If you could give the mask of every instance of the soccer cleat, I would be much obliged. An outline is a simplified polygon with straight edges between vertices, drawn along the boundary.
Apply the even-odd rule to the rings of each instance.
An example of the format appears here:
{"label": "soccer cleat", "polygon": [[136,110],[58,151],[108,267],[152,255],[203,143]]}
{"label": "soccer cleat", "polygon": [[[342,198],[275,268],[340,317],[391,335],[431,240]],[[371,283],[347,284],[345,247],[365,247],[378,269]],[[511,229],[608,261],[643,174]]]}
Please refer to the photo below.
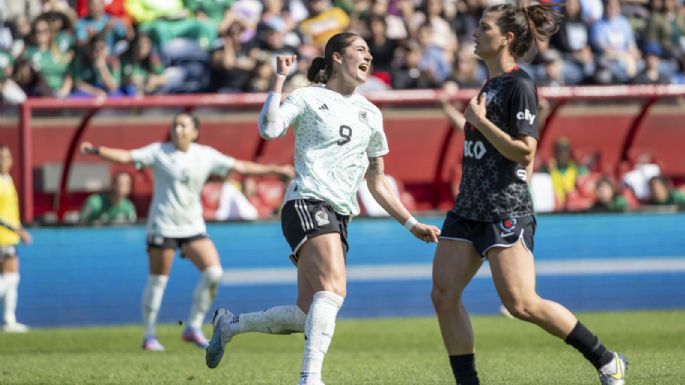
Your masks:
{"label": "soccer cleat", "polygon": [[27,333],[30,329],[29,327],[23,324],[16,322],[15,323],[5,324],[2,326],[2,330],[7,333]]}
{"label": "soccer cleat", "polygon": [[629,362],[622,353],[613,352],[614,359],[603,367],[599,369],[600,385],[625,385],[625,379],[629,364]]}
{"label": "soccer cleat", "polygon": [[212,369],[217,367],[223,357],[226,345],[232,340],[232,335],[229,329],[229,324],[234,315],[231,312],[225,309],[217,309],[214,313],[212,319],[213,333],[206,351],[206,365]]}
{"label": "soccer cleat", "polygon": [[298,382],[298,385],[326,385],[320,380],[312,380],[308,381],[302,381]]}
{"label": "soccer cleat", "polygon": [[182,340],[186,342],[192,342],[197,346],[204,349],[208,348],[209,342],[203,334],[201,330],[195,328],[187,327],[184,331],[182,335]]}
{"label": "soccer cleat", "polygon": [[159,342],[155,336],[148,336],[143,339],[142,348],[143,350],[148,351],[161,352],[165,351],[165,349],[163,345]]}

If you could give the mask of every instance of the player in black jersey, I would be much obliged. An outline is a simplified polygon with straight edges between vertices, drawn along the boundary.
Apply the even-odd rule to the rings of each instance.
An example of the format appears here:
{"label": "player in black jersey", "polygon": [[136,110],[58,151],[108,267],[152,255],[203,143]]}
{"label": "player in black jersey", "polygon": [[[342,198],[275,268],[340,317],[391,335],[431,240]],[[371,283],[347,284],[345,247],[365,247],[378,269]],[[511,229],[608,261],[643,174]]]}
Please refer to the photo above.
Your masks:
{"label": "player in black jersey", "polygon": [[531,77],[515,63],[557,31],[560,14],[554,10],[541,5],[527,6],[501,4],[486,8],[474,34],[475,52],[487,65],[489,78],[479,94],[471,100],[465,112],[465,137],[462,180],[454,208],[447,214],[434,260],[432,298],[457,385],[479,384],[474,357],[474,337],[469,317],[461,300],[462,292],[480,267],[485,258],[489,259],[493,280],[503,304],[514,317],[533,323],[579,350],[598,370],[602,384],[623,385],[628,362],[622,355],[608,350],[599,341],[572,313],[560,304],[539,297],[535,289],[533,238],[536,225],[528,183],[532,171],[538,136],[536,123],[537,105],[537,92]]}

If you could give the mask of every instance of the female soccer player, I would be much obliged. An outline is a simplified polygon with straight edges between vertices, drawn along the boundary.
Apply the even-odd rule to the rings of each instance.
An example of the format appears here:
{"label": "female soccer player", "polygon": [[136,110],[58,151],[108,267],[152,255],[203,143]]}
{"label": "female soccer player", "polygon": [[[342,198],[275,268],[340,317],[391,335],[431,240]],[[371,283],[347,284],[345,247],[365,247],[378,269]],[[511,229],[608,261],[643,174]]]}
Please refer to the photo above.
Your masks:
{"label": "female soccer player", "polygon": [[137,167],[151,167],[154,175],[154,193],[148,215],[147,242],[150,274],[143,294],[142,307],[145,335],[143,342],[143,350],[164,351],[163,347],[156,338],[155,327],[156,321],[176,250],[180,249],[182,257],[188,257],[202,274],[195,290],[187,326],[182,335],[183,340],[195,343],[198,347],[207,348],[208,342],[201,330],[201,325],[214,297],[223,272],[215,245],[208,237],[202,214],[200,190],[210,174],[225,175],[230,169],[248,175],[274,174],[292,177],[293,171],[291,166],[269,166],[238,160],[222,154],[213,148],[195,143],[199,135],[199,119],[190,113],[179,113],[173,118],[168,141],[164,143],[154,143],[132,151],[96,146],[86,142],[82,143],[81,152],[85,154],[95,154],[106,160],[126,164],[133,164]]}
{"label": "female soccer player", "polygon": [[598,370],[602,384],[623,384],[628,361],[620,354],[608,351],[590,331],[568,310],[559,304],[539,297],[536,291],[533,253],[533,237],[536,225],[528,183],[532,170],[538,135],[536,123],[537,92],[531,77],[517,66],[516,61],[533,49],[538,41],[547,40],[558,28],[559,15],[556,11],[540,5],[525,7],[509,4],[490,6],[485,10],[474,34],[475,52],[486,64],[490,76],[478,95],[471,100],[466,110],[465,138],[462,180],[454,208],[448,213],[443,225],[434,261],[432,298],[437,314],[443,338],[457,384],[479,384],[474,361],[474,337],[469,317],[461,300],[462,292],[480,267],[484,258],[488,258],[496,289],[506,309],[515,317],[535,324],[579,350]]}
{"label": "female soccer player", "polygon": [[438,228],[418,223],[393,193],[384,175],[383,157],[388,151],[380,110],[362,96],[355,92],[355,88],[366,81],[372,60],[367,44],[359,35],[352,33],[339,33],[330,38],[325,47],[325,56],[314,59],[307,75],[310,81],[326,85],[305,87],[296,90],[279,106],[285,76],[295,64],[295,56],[280,56],[277,60],[277,80],[260,113],[259,127],[261,136],[272,140],[283,135],[292,124],[296,140],[294,156],[296,175],[287,192],[281,216],[283,232],[292,249],[291,259],[297,265],[298,285],[297,306],[284,306],[272,308],[265,311],[234,316],[225,309],[218,309],[213,317],[214,331],[206,356],[206,363],[211,368],[216,367],[222,358],[225,347],[236,334],[247,332],[282,334],[297,332],[305,332],[305,344],[299,385],[321,385],[321,370],[324,357],[332,338],[337,314],[346,294],[346,279],[347,227],[350,217],[359,214],[356,192],[365,176],[372,195],[391,216],[411,231],[414,236],[426,242],[437,242]]}
{"label": "female soccer player", "polygon": [[21,225],[19,213],[18,197],[10,173],[14,161],[8,145],[0,145],[0,302],[4,302],[2,330],[6,332],[23,333],[29,330],[27,326],[16,321],[16,311],[18,287],[20,278],[18,257],[15,246],[20,242],[31,243],[31,236]]}

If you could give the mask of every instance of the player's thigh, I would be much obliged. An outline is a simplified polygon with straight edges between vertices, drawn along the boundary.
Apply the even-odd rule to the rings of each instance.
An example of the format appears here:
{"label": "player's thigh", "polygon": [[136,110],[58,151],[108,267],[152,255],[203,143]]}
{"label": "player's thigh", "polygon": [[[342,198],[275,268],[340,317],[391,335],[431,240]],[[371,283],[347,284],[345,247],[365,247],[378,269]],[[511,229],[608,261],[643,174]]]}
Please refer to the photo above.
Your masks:
{"label": "player's thigh", "polygon": [[204,271],[207,267],[220,265],[220,260],[218,252],[213,242],[208,238],[200,238],[202,239],[193,240],[184,245],[183,254],[192,261],[192,262],[200,271]]}
{"label": "player's thigh", "polygon": [[505,304],[514,301],[526,300],[536,295],[535,290],[536,282],[534,260],[532,253],[525,247],[522,240],[520,240],[509,247],[494,247],[487,252],[494,283],[500,297]]}
{"label": "player's thigh", "polygon": [[19,271],[19,259],[16,254],[12,253],[14,254],[1,256],[0,259],[0,273],[14,273]]}
{"label": "player's thigh", "polygon": [[148,248],[149,266],[149,273],[152,275],[164,275],[168,276],[171,270],[172,265],[175,254],[175,249],[152,247]]}
{"label": "player's thigh", "polygon": [[344,297],[346,293],[346,275],[345,260],[342,241],[339,233],[327,233],[310,238],[303,244],[298,253],[299,257],[298,266],[298,277],[306,281],[309,285],[314,293],[322,290],[331,291]]}
{"label": "player's thigh", "polygon": [[434,257],[432,274],[434,291],[445,292],[455,294],[460,294],[476,273],[482,264],[482,260],[481,255],[477,252],[472,243],[462,240],[456,240],[440,238]]}

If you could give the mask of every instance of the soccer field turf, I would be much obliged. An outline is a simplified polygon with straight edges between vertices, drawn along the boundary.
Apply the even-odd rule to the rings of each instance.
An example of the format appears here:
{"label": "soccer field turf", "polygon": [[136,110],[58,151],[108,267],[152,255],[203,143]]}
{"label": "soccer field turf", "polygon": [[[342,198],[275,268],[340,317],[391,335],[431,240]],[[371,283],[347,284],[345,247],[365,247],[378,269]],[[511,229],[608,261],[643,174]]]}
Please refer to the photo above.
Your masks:
{"label": "soccer field turf", "polygon": [[[0,333],[0,384],[225,384],[235,385],[252,384],[297,384],[303,341],[302,335],[276,336],[253,334],[235,337],[218,369],[208,370],[204,363],[204,351],[180,341],[181,326],[164,325],[159,328],[159,338],[168,350],[164,353],[141,352],[139,347],[142,329],[137,326],[67,329],[44,329],[21,335]],[[454,384],[435,318],[398,318],[388,319],[340,320],[324,366],[324,379],[327,385],[362,385]],[[501,317],[474,317],[473,321],[476,337],[478,370],[483,384],[531,385],[540,384],[599,384],[595,371],[575,350],[530,324]],[[600,336],[607,346],[624,352],[631,362],[627,384],[685,385],[685,311],[579,314],[582,321]]]}

